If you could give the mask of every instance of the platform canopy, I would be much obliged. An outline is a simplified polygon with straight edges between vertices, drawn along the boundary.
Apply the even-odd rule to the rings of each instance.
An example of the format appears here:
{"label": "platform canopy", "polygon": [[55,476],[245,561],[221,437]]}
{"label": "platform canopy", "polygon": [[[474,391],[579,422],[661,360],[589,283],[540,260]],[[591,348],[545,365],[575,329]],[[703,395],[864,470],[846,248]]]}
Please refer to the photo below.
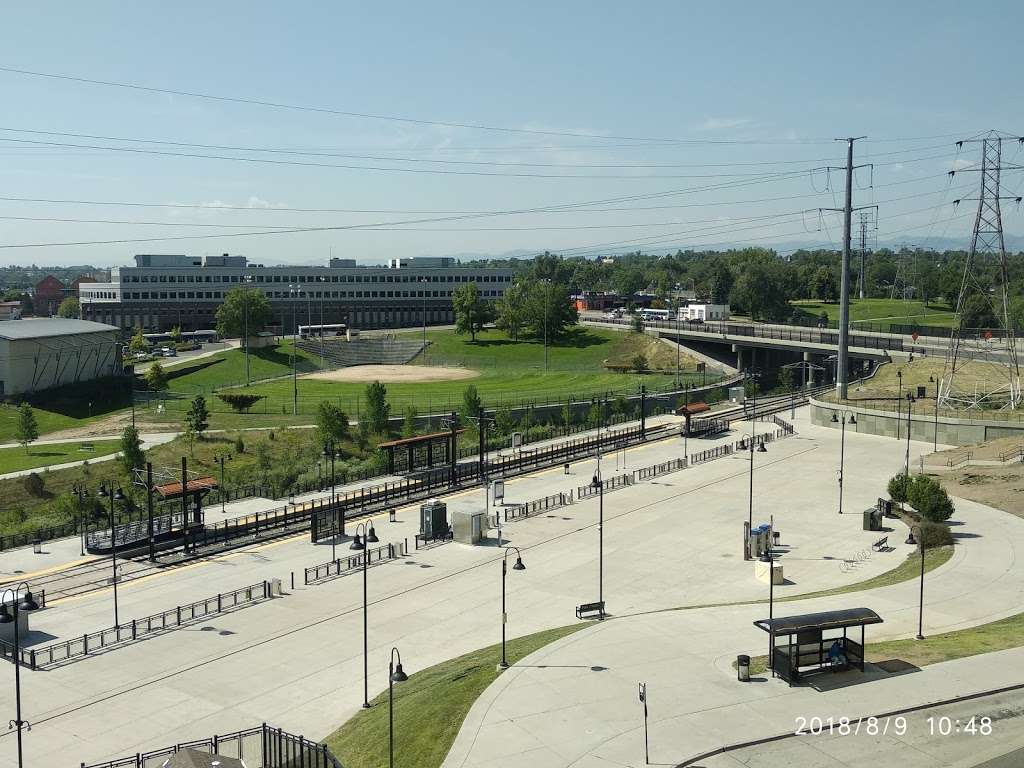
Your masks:
{"label": "platform canopy", "polygon": [[775,635],[797,634],[809,631],[837,629],[883,623],[882,618],[871,609],[863,607],[837,610],[754,621],[754,626]]}
{"label": "platform canopy", "polygon": [[703,402],[694,402],[681,406],[676,409],[676,414],[684,416],[692,416],[697,414],[706,412],[710,410],[710,406]]}
{"label": "platform canopy", "polygon": [[[205,476],[187,480],[184,491],[186,494],[206,492],[216,489],[218,485],[215,479],[209,476]],[[180,497],[183,493],[182,482],[176,482],[154,485],[153,490],[165,499]]]}

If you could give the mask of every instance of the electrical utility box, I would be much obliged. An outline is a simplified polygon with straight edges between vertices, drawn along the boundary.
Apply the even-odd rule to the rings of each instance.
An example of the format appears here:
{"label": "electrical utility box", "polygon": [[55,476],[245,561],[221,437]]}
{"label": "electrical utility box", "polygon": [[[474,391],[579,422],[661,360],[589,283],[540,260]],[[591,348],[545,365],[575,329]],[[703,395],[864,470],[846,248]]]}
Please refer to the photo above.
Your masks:
{"label": "electrical utility box", "polygon": [[446,504],[438,499],[432,499],[421,505],[421,520],[420,533],[428,537],[436,536],[444,533],[448,531],[447,509]]}
{"label": "electrical utility box", "polygon": [[728,390],[728,396],[730,401],[736,403],[744,403],[746,398],[745,393],[745,388],[741,386],[737,387],[730,387]]}
{"label": "electrical utility box", "polygon": [[868,508],[863,511],[863,530],[868,531],[882,531],[882,521],[883,513],[877,506]]}

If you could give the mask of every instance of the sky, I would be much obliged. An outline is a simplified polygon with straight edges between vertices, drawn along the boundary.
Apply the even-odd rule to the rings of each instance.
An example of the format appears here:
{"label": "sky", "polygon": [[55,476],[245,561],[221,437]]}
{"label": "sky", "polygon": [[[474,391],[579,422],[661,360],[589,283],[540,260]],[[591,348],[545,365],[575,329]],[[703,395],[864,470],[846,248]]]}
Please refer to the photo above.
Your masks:
{"label": "sky", "polygon": [[[244,254],[254,263],[324,264],[331,255],[375,264],[394,257],[552,252],[594,256],[639,249],[651,252],[749,246],[841,245],[842,216],[818,210],[843,206],[845,174],[845,145],[834,138],[856,137],[853,205],[869,207],[868,241],[921,245],[970,242],[980,145],[954,143],[994,130],[1024,136],[1018,46],[1024,3],[868,2],[825,9],[821,3],[558,2],[477,3],[219,2],[63,2],[7,4],[0,43],[0,265],[127,264],[135,253]],[[1003,222],[1009,234],[1024,233],[1019,206],[1006,203]],[[1004,163],[1024,165],[1024,152],[1015,138],[1004,142]],[[1006,195],[1024,188],[1024,171],[1002,175]]]}

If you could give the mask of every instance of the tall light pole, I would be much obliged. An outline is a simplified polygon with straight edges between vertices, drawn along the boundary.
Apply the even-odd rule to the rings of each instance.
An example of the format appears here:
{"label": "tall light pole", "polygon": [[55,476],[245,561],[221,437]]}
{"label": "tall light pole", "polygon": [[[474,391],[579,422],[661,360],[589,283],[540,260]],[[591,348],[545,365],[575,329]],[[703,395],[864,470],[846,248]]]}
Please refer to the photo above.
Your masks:
{"label": "tall light pole", "polygon": [[680,351],[679,320],[679,312],[678,299],[675,303],[675,324],[676,336],[675,343],[677,352],[676,359],[676,364],[675,387],[678,392],[680,385]]}
{"label": "tall light pole", "polygon": [[216,453],[214,457],[216,462],[219,463],[220,473],[220,493],[222,504],[222,514],[225,514],[225,462],[232,459],[232,455],[229,453]]}
{"label": "tall light pole", "polygon": [[749,454],[749,488],[748,511],[748,533],[752,528],[752,512],[753,490],[753,480],[754,462],[755,442],[757,445],[757,452],[763,453],[767,452],[763,441],[756,441],[752,431],[749,435],[743,435],[748,440]]}
{"label": "tall light pole", "polygon": [[320,341],[320,367],[323,368],[325,363],[324,358],[324,304],[325,284],[327,280],[326,276],[321,275],[316,278],[320,284]]}
{"label": "tall light pole", "polygon": [[842,418],[838,417],[836,412],[834,411],[831,418],[832,423],[841,423],[841,440],[840,467],[838,475],[839,493],[839,507],[838,512],[841,516],[843,512],[843,493],[844,469],[845,426],[848,423],[856,425],[855,415],[851,412],[847,411],[842,411]]}
{"label": "tall light pole", "polygon": [[521,571],[526,569],[524,564],[523,564],[520,551],[515,547],[504,547],[504,552],[502,560],[502,638],[501,642],[502,650],[501,661],[498,666],[502,669],[508,669],[506,653],[506,626],[507,622],[506,599],[506,589],[507,561],[509,550],[515,550],[516,554],[516,561],[513,566],[513,570]]}
{"label": "tall light pole", "polygon": [[297,367],[296,362],[298,334],[297,317],[297,300],[301,293],[301,287],[297,285],[289,285],[289,295],[292,305],[293,314],[292,363],[293,393],[293,415],[297,415],[298,411]]}
{"label": "tall light pole", "polygon": [[88,490],[81,484],[75,482],[72,488],[72,492],[76,495],[77,501],[78,523],[80,538],[80,555],[85,556],[85,548],[87,521],[84,508],[85,502],[89,495]]}
{"label": "tall light pole", "polygon": [[[21,703],[20,670],[22,664],[20,656],[20,642],[19,611],[35,611],[39,606],[33,598],[27,582],[22,582],[12,589],[7,587],[0,596],[0,624],[7,624],[13,622],[15,679],[16,707],[16,719],[11,722],[11,726],[17,729],[18,768],[23,768],[23,756],[22,731],[26,726],[30,729],[30,724],[22,718]],[[8,611],[7,596],[10,592],[12,610]],[[19,594],[23,585],[25,590],[19,602]]]}
{"label": "tall light pole", "polygon": [[901,417],[900,413],[903,396],[902,391],[902,380],[903,374],[902,370],[897,370],[897,375],[899,384],[897,404],[897,439],[900,439],[901,435]]}
{"label": "tall light pole", "polygon": [[[367,580],[369,553],[366,543],[377,543],[379,540],[372,525],[367,529],[367,523],[358,523],[350,549],[363,552],[363,596],[364,684],[364,697],[363,708],[367,710],[370,706],[368,698],[368,631],[367,608]],[[362,536],[359,532],[362,528]]]}
{"label": "tall light pole", "polygon": [[598,527],[599,537],[599,617],[602,621],[605,613],[605,605],[603,597],[603,483],[600,473],[599,467],[592,479],[591,485],[599,490],[599,523]]}
{"label": "tall light pole", "polygon": [[550,300],[550,294],[548,290],[548,286],[550,282],[547,278],[540,281],[544,286],[544,347],[544,369],[546,373],[548,369],[548,315]]}
{"label": "tall light pole", "polygon": [[115,501],[123,501],[125,497],[120,486],[114,491],[108,491],[105,485],[101,485],[97,495],[102,498],[110,498],[109,517],[111,540],[111,553],[114,608],[115,628],[119,626],[118,607],[118,595],[117,591],[118,573],[116,555],[116,531],[114,511],[115,512]]}
{"label": "tall light pole", "polygon": [[335,550],[337,535],[337,511],[335,508],[336,499],[335,492],[335,459],[337,454],[333,440],[328,440],[324,445],[323,453],[324,457],[329,457],[331,464],[331,491],[330,500],[332,512],[332,560],[336,561],[336,555]]}
{"label": "tall light pole", "polygon": [[[394,768],[394,719],[393,715],[394,711],[393,684],[407,681],[408,677],[402,668],[401,657],[397,647],[392,647],[389,666],[389,768]],[[396,654],[398,658],[397,665],[395,661]]]}
{"label": "tall light pole", "polygon": [[909,462],[910,452],[911,430],[911,414],[912,404],[917,400],[909,390],[906,396],[907,404],[907,439],[905,461],[905,482],[909,482]]}
{"label": "tall light pole", "polygon": [[[424,353],[424,358],[426,357],[427,339],[427,321],[426,317],[427,295],[425,287],[422,291],[423,295],[422,308],[422,341]],[[421,277],[418,281],[420,284],[427,283],[428,279],[425,277]]]}
{"label": "tall light pole", "polygon": [[246,380],[246,386],[250,386],[250,369],[249,346],[248,315],[248,300],[249,286],[254,278],[250,273],[243,276],[243,315],[244,319],[243,324],[244,348],[245,358]]}
{"label": "tall light pole", "polygon": [[[920,552],[920,573],[919,596],[919,621],[918,632],[916,636],[916,640],[923,640],[923,596],[925,565],[925,544],[921,526],[916,525],[911,525],[909,533],[905,543],[911,545],[919,544]],[[917,528],[919,541],[914,538],[914,528]]]}

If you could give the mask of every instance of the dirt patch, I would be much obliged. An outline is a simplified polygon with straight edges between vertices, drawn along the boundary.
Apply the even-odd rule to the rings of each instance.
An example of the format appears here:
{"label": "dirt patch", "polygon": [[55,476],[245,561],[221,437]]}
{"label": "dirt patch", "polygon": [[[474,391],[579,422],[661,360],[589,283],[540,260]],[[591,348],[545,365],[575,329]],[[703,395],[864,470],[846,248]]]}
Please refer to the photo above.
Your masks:
{"label": "dirt patch", "polygon": [[1020,517],[1024,517],[1024,466],[1017,464],[1000,467],[969,467],[958,471],[942,472],[932,475],[940,482],[950,495],[964,498],[1003,510]]}
{"label": "dirt patch", "polygon": [[[111,415],[81,426],[73,427],[45,434],[44,439],[65,440],[83,439],[97,437],[115,437],[120,436],[124,429],[132,423],[131,412],[125,412]],[[136,426],[140,434],[174,431],[178,428],[174,425],[142,423],[137,414]]]}
{"label": "dirt patch", "polygon": [[369,383],[375,381],[388,383],[446,381],[476,378],[481,374],[477,371],[465,368],[410,365],[363,365],[349,367],[328,371],[323,371],[305,375],[301,378],[339,382]]}

